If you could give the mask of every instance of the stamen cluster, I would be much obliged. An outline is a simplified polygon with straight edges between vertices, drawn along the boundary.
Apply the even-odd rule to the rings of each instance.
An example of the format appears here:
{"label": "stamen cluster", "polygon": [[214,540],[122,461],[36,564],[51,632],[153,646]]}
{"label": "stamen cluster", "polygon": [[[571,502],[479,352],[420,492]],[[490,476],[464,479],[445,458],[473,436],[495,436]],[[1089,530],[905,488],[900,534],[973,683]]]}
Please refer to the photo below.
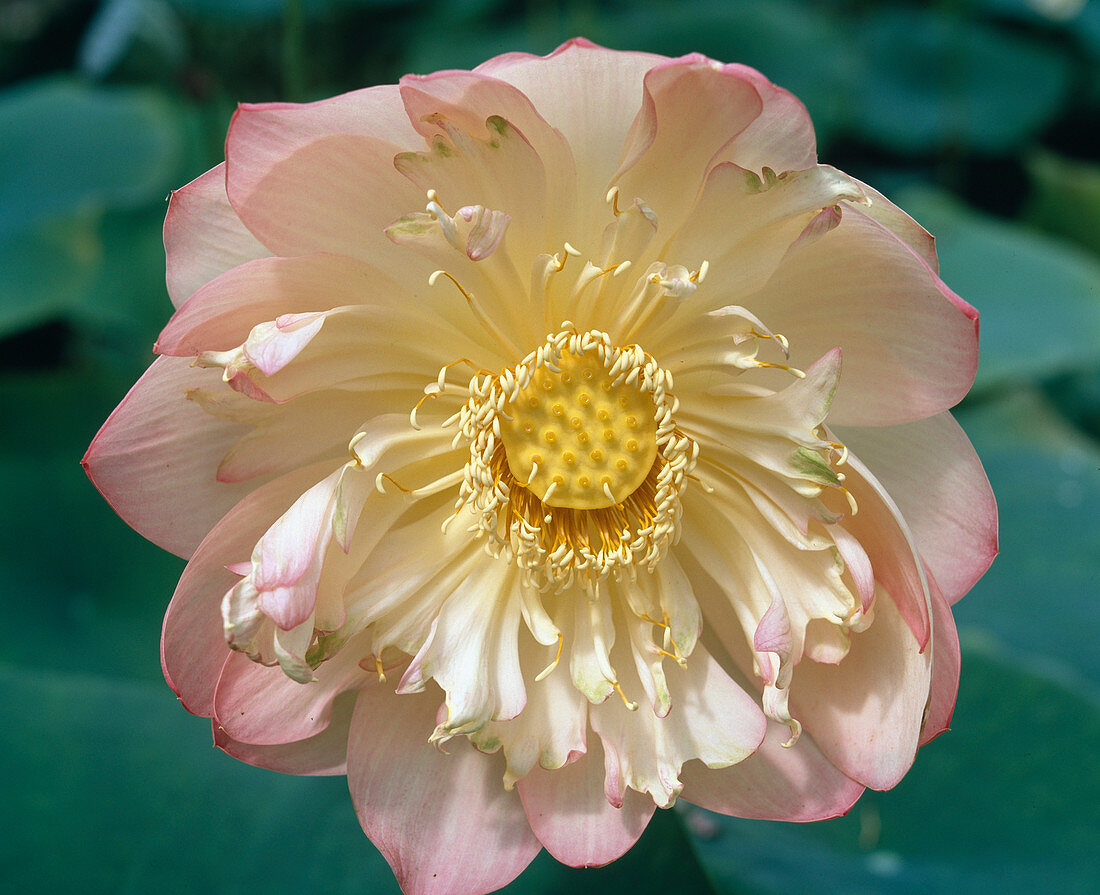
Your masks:
{"label": "stamen cluster", "polygon": [[[632,575],[637,565],[651,570],[679,536],[681,511],[680,497],[700,452],[696,443],[677,428],[674,418],[679,403],[672,393],[673,377],[639,346],[616,347],[607,333],[596,330],[580,332],[567,320],[560,330],[515,366],[498,373],[479,371],[468,384],[469,399],[444,425],[457,425],[455,443],[468,442],[470,450],[452,520],[467,509],[476,517],[470,531],[486,539],[486,550],[495,557],[515,561],[523,570],[526,583],[540,590],[560,590],[576,582],[591,588],[609,576]],[[651,466],[639,477],[620,460],[623,472],[641,480],[622,495],[622,480],[605,475],[598,484],[607,498],[600,507],[583,500],[554,500],[554,491],[565,482],[556,475],[541,492],[533,486],[540,472],[536,460],[525,480],[516,475],[522,459],[510,453],[502,426],[515,423],[520,399],[540,374],[561,376],[565,367],[594,359],[605,372],[610,389],[623,391],[633,404],[640,394],[652,405],[652,417],[641,428],[654,444],[641,446],[640,456],[654,456]]]}

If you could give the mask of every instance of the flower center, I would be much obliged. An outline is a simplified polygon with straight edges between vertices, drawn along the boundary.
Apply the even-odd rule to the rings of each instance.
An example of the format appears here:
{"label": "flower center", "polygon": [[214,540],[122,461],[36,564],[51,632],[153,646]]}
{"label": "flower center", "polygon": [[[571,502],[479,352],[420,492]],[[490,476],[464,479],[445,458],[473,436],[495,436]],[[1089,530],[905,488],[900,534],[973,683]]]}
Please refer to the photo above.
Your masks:
{"label": "flower center", "polygon": [[574,355],[565,350],[553,366],[543,366],[506,406],[501,436],[511,474],[547,506],[585,510],[606,508],[622,502],[638,489],[651,470],[657,455],[655,408],[652,398],[633,385],[617,385],[596,355]]}
{"label": "flower center", "polygon": [[678,430],[672,417],[678,405],[671,392],[672,376],[639,346],[616,347],[604,331],[579,332],[569,322],[515,366],[496,374],[482,371],[470,381],[468,402],[445,425],[455,424],[471,448],[455,510],[475,513],[475,529],[493,555],[517,562],[533,586],[563,588],[576,581],[588,586],[638,565],[653,568],[679,533],[680,496],[699,451],[694,441]]}

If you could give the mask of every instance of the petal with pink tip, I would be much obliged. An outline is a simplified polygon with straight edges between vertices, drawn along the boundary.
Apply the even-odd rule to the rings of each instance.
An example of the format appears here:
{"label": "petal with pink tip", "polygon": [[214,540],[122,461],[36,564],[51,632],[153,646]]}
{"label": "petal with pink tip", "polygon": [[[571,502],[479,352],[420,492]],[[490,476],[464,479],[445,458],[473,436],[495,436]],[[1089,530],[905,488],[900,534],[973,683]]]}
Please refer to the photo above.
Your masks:
{"label": "petal with pink tip", "polygon": [[217,687],[214,700],[215,718],[229,737],[242,744],[276,745],[303,740],[316,736],[328,727],[332,717],[334,702],[341,693],[358,688],[376,679],[376,675],[363,670],[358,663],[370,650],[349,645],[313,671],[317,679],[309,683],[299,683],[290,679],[280,668],[259,665],[240,652],[231,653],[224,665]]}
{"label": "petal with pink tip", "polygon": [[930,697],[920,741],[921,746],[948,729],[958,694],[961,664],[960,647],[957,630],[950,606],[930,573],[934,634],[932,680]]}
{"label": "petal with pink tip", "polygon": [[981,463],[963,430],[949,413],[945,413],[901,426],[868,428],[844,427],[837,430],[838,436],[872,471],[898,505],[913,534],[921,554],[950,604],[959,600],[986,571],[997,553],[997,504]]}
{"label": "petal with pink tip", "polygon": [[729,143],[759,116],[764,104],[750,80],[698,54],[658,64],[644,76],[642,105],[625,141],[622,163],[613,179],[626,199],[641,198],[657,213],[658,227],[671,234],[693,204],[709,169]]}
{"label": "petal with pink tip", "polygon": [[754,754],[738,764],[723,769],[708,769],[695,761],[686,765],[682,774],[684,799],[706,809],[733,816],[757,819],[807,822],[827,819],[845,814],[864,791],[864,787],[841,772],[824,756],[809,734],[804,733],[794,746],[785,749],[782,744],[789,738],[789,729],[784,725],[771,721],[762,744]]}
{"label": "petal with pink tip", "polygon": [[[668,58],[644,53],[607,50],[582,39],[568,41],[545,58],[516,52],[503,55],[481,64],[476,70],[514,85],[530,98],[540,115],[567,138],[576,162],[579,196],[602,200],[620,160],[624,141],[642,101],[641,81],[647,71]],[[578,95],[586,97],[583,104],[575,102]],[[587,241],[578,237],[578,244]]]}
{"label": "petal with pink tip", "polygon": [[791,708],[828,759],[847,776],[872,789],[889,789],[898,783],[911,766],[918,746],[931,683],[932,665],[931,649],[921,652],[903,617],[891,600],[881,593],[876,601],[875,619],[866,631],[852,636],[849,653],[837,666],[805,661],[796,669],[791,689]]}
{"label": "petal with pink tip", "polygon": [[234,443],[248,431],[245,425],[208,416],[198,403],[186,400],[189,389],[223,390],[218,371],[193,368],[188,358],[157,358],[102,426],[82,460],[89,477],[119,515],[138,532],[161,547],[187,558],[214,524],[253,487],[254,483],[226,484],[216,480],[218,465]]}
{"label": "petal with pink tip", "polygon": [[878,191],[866,184],[858,181],[870,200],[870,206],[861,206],[861,211],[889,229],[919,255],[935,273],[939,274],[939,266],[934,237],[910,216]]}
{"label": "petal with pink tip", "polygon": [[541,842],[558,861],[574,867],[599,867],[614,861],[631,848],[644,831],[655,809],[653,800],[632,790],[626,792],[621,808],[612,807],[604,792],[604,756],[599,737],[589,736],[589,752],[563,768],[549,771],[537,766],[517,784],[530,827]]}
{"label": "petal with pink tip", "polygon": [[744,168],[759,172],[766,166],[777,173],[802,170],[813,166],[817,160],[815,133],[810,116],[802,102],[786,90],[772,83],[761,73],[745,65],[729,64],[723,67],[727,73],[740,77],[753,84],[760,96],[763,106],[760,115],[739,134],[721,153],[721,161],[729,160]]}
{"label": "petal with pink tip", "polygon": [[888,229],[855,208],[848,205],[838,226],[820,238],[795,245],[767,284],[744,303],[760,309],[770,327],[789,339],[794,364],[819,356],[837,345],[844,351],[844,374],[829,416],[831,425],[889,425],[923,418],[951,407],[965,395],[973,380],[977,362],[977,312],[951,291],[918,255]]}
{"label": "petal with pink tip", "polygon": [[460,740],[450,743],[447,754],[427,742],[436,721],[436,699],[431,695],[397,696],[378,687],[361,690],[353,715],[348,746],[348,783],[362,828],[390,864],[405,895],[482,895],[510,883],[533,859],[541,846],[528,825],[518,793],[505,791],[501,782],[503,761],[481,754]]}
{"label": "petal with pink tip", "polygon": [[315,251],[333,251],[367,260],[383,258],[393,251],[381,231],[387,222],[400,214],[424,206],[424,196],[393,169],[392,159],[399,151],[420,148],[424,142],[409,123],[396,85],[365,89],[307,105],[277,104],[241,105],[232,119],[226,143],[226,188],[229,200],[243,223],[272,253],[295,256]]}
{"label": "petal with pink tip", "polygon": [[199,546],[184,571],[165,616],[161,642],[162,667],[167,681],[188,711],[203,716],[213,716],[215,690],[228,653],[220,607],[223,596],[240,578],[225,567],[249,554],[260,535],[307,488],[332,469],[331,462],[313,465],[281,477],[253,491],[219,521]]}
{"label": "petal with pink tip", "polygon": [[273,745],[259,745],[239,742],[231,737],[215,720],[212,724],[215,746],[233,757],[259,767],[288,774],[320,776],[343,775],[347,773],[347,746],[351,716],[356,697],[354,693],[347,693],[336,700],[330,721],[324,729],[307,739]]}
{"label": "petal with pink tip", "polygon": [[845,486],[856,500],[859,512],[846,516],[841,524],[862,546],[873,568],[876,581],[884,587],[908,625],[921,651],[925,649],[931,636],[931,606],[929,588],[922,561],[911,530],[890,495],[857,457],[853,455],[848,458]]}
{"label": "petal with pink tip", "polygon": [[221,163],[181,188],[172,192],[164,225],[163,235],[166,257],[166,283],[173,305],[179,307],[201,286],[222,273],[242,263],[268,255],[268,251],[246,228],[230,205],[225,190],[225,164]]}

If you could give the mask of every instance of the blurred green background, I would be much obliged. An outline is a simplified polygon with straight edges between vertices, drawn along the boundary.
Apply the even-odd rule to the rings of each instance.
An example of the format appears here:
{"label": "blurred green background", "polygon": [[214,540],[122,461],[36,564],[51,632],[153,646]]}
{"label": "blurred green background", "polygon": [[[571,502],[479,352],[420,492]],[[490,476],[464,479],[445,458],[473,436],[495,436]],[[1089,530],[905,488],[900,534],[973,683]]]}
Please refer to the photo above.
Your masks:
{"label": "blurred green background", "polygon": [[0,786],[9,833],[0,836],[0,875],[12,892],[165,893],[252,891],[397,892],[387,867],[359,830],[342,779],[294,779],[244,766],[212,749],[208,724],[183,712],[159,676],[159,620],[183,563],[144,542],[118,520],[85,479],[77,462],[97,428],[151,358],[153,337],[169,316],[160,232],[167,193],[221,160],[225,129],[236,102],[316,98],[414,73],[471,65],[516,48],[543,53],[577,33],[614,48],[694,52],[753,65],[804,99],[818,127],[821,158],[881,188],[937,235],[945,280],[982,312],[982,366],[959,416],[980,452],[1000,501],[1003,555],[956,611],[965,651],[955,728],[922,751],[911,774],[892,793],[868,793],[847,818],[809,826],[746,822],[685,809],[660,813],[631,855],[605,871],[572,872],[543,855],[507,891],[763,893],[1098,893],[1100,824],[1100,513],[1100,0],[944,0],[936,3],[770,0],[675,2],[311,0],[0,0],[0,494],[0,607],[7,635],[0,644]]}

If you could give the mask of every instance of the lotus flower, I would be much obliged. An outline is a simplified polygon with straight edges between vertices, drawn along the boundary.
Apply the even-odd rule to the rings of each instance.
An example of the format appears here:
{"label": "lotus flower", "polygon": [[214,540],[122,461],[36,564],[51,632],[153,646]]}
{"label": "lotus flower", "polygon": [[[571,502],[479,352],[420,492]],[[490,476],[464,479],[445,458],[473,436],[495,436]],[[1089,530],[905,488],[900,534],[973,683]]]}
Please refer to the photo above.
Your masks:
{"label": "lotus flower", "polygon": [[977,364],[977,313],[940,281],[931,236],[878,192],[817,162],[812,125],[801,103],[752,69],[705,59],[613,52],[576,39],[544,58],[508,53],[470,71],[442,71],[309,104],[241,105],[229,128],[225,162],[173,194],[165,226],[168,290],[177,309],[157,342],[158,358],[105,424],[84,458],[91,478],[122,517],[144,536],[190,560],[164,618],[164,674],[188,711],[212,718],[216,745],[248,763],[296,774],[347,774],[358,819],[408,892],[487,892],[512,880],[542,847],[570,866],[603,865],[631,848],[655,810],[679,799],[739,817],[808,821],[844,814],[865,788],[889,789],[907,772],[919,746],[946,729],[956,696],[960,655],[950,609],[986,569],[996,551],[996,506],[977,457],[947,410],[968,392]]}

